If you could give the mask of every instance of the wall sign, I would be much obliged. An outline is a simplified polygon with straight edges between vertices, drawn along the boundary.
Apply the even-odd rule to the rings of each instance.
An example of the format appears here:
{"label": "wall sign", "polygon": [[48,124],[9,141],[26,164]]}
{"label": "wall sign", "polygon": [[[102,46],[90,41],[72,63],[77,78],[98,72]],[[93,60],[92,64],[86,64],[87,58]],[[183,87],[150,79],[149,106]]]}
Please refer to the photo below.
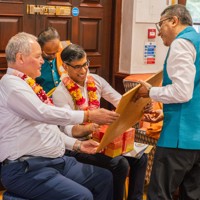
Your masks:
{"label": "wall sign", "polygon": [[156,50],[156,43],[154,42],[145,42],[144,49],[144,64],[155,64]]}
{"label": "wall sign", "polygon": [[72,15],[74,16],[78,16],[79,14],[79,8],[75,7],[73,7],[72,10]]}

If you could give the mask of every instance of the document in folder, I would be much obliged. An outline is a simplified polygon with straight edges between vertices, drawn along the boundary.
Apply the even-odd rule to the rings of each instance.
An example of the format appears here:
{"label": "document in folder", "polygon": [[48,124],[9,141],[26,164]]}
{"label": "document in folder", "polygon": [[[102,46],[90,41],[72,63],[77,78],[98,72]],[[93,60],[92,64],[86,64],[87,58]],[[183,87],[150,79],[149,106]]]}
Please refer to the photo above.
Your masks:
{"label": "document in folder", "polygon": [[[140,86],[140,84],[138,84],[138,85],[127,92],[123,95],[116,109],[116,112],[120,114],[120,116],[115,122],[108,126],[108,127],[103,137],[97,150],[97,152],[99,152],[117,137],[135,124],[140,120],[143,114],[143,109],[145,105],[151,101],[150,98],[140,98],[136,101],[134,102],[133,100],[134,96],[137,92]],[[162,80],[162,71],[161,71],[146,80],[149,83],[153,86],[159,86]]]}

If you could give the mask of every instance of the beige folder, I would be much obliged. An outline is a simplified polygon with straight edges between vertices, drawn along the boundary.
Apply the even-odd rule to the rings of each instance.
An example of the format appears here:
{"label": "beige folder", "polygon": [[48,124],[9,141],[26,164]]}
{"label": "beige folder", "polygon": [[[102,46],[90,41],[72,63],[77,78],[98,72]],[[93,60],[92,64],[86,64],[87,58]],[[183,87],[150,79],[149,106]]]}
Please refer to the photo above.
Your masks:
{"label": "beige folder", "polygon": [[[97,150],[97,152],[99,152],[117,137],[135,124],[140,120],[143,114],[143,109],[145,105],[151,101],[150,98],[140,98],[136,101],[134,103],[133,99],[140,86],[140,84],[138,84],[138,85],[127,92],[123,95],[116,109],[116,112],[120,114],[120,116],[115,122],[108,126],[108,127],[103,137]],[[160,71],[146,80],[149,83],[153,86],[159,86],[162,80],[162,71]]]}

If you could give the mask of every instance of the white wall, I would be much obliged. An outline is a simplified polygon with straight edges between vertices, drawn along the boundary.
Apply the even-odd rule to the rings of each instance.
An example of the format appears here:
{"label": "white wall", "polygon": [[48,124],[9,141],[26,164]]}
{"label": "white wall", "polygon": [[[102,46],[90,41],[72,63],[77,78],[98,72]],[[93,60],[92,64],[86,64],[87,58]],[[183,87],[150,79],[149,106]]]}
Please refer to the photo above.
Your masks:
{"label": "white wall", "polygon": [[[122,5],[122,15],[121,38],[120,50],[119,67],[119,72],[124,73],[130,74],[145,73],[152,73],[160,71],[163,68],[163,64],[168,48],[164,46],[162,41],[160,37],[156,36],[155,42],[157,46],[156,51],[156,59],[155,64],[144,64],[144,43],[148,41],[147,36],[147,28],[155,28],[154,23],[142,23],[136,22],[136,0],[123,0]],[[139,11],[142,15],[143,10]],[[160,10],[158,16],[159,16],[162,10]],[[156,20],[159,21],[160,17]],[[148,1],[150,0],[145,0]]]}

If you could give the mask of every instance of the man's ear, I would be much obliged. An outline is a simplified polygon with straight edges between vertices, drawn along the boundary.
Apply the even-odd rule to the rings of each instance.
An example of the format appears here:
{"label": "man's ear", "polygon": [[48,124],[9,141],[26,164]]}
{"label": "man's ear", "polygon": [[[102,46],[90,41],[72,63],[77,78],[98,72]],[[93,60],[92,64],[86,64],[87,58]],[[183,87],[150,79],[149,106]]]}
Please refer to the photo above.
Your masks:
{"label": "man's ear", "polygon": [[174,26],[178,25],[179,21],[179,18],[177,16],[173,16],[172,20],[173,19],[172,25],[173,24]]}
{"label": "man's ear", "polygon": [[16,62],[22,64],[24,63],[23,58],[23,57],[22,53],[18,52],[16,55]]}
{"label": "man's ear", "polygon": [[67,64],[63,62],[62,64],[65,71],[68,71],[68,65]]}

